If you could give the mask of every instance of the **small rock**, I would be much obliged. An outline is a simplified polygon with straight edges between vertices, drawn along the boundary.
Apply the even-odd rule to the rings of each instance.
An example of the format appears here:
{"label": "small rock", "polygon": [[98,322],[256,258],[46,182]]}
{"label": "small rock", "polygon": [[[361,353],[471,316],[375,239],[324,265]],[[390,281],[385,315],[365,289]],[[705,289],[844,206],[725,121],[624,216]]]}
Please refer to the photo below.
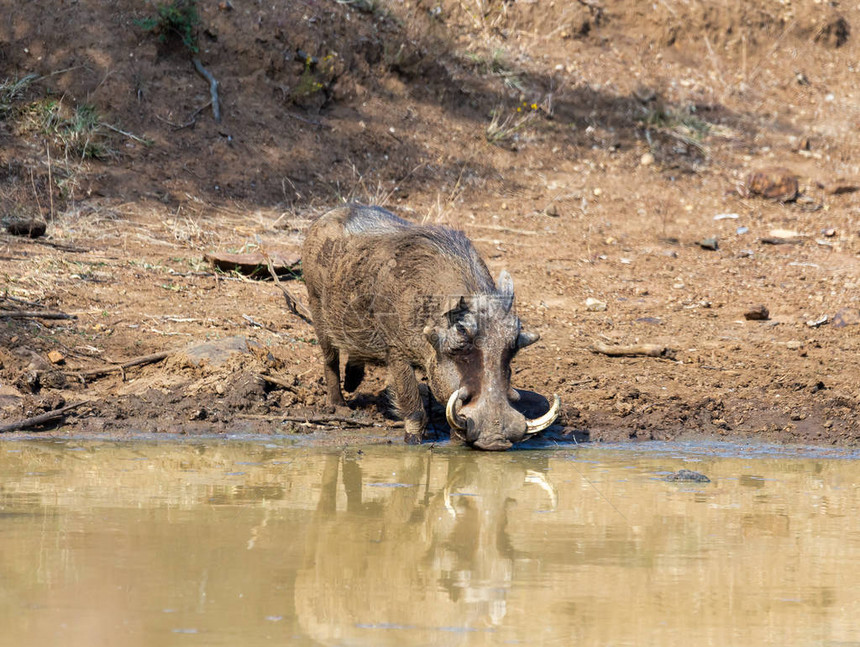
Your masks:
{"label": "small rock", "polygon": [[740,216],[736,213],[722,213],[714,216],[713,220],[717,221],[727,219],[738,219]]}
{"label": "small rock", "polygon": [[601,312],[607,310],[607,304],[604,302],[599,300],[592,297],[586,298],[585,304],[588,311],[595,312]]}
{"label": "small rock", "polygon": [[803,346],[803,342],[796,340],[793,340],[786,342],[786,347],[790,350],[800,350]]}
{"label": "small rock", "polygon": [[811,320],[806,321],[806,325],[811,328],[817,328],[829,322],[829,316],[825,314],[821,317],[817,319]]}
{"label": "small rock", "polygon": [[200,366],[205,363],[215,367],[221,366],[233,355],[250,353],[252,348],[257,343],[242,336],[233,336],[210,342],[192,344],[176,354],[172,361],[191,366]]}
{"label": "small rock", "polygon": [[693,471],[685,469],[682,469],[677,472],[667,475],[664,480],[669,481],[685,481],[702,482],[706,483],[711,481],[709,478],[703,474]]}
{"label": "small rock", "polygon": [[784,167],[772,167],[753,172],[749,177],[747,183],[747,190],[750,195],[757,195],[781,202],[790,202],[797,198],[799,191],[798,176]]}
{"label": "small rock", "polygon": [[860,324],[860,309],[852,308],[844,308],[836,313],[833,318],[832,325],[835,328],[842,328],[847,326]]}
{"label": "small rock", "polygon": [[763,305],[756,305],[749,308],[744,314],[745,319],[750,320],[769,320],[769,311],[767,307]]}
{"label": "small rock", "polygon": [[826,237],[832,237],[836,236],[836,232],[837,233],[835,228],[827,228],[823,230],[822,229],[822,234]]}
{"label": "small rock", "polygon": [[654,156],[651,152],[646,152],[641,156],[640,161],[640,166],[648,166],[653,164],[655,160]]}
{"label": "small rock", "polygon": [[65,358],[63,354],[56,350],[52,350],[47,353],[48,360],[53,364],[57,365],[58,364],[62,364],[65,362]]}
{"label": "small rock", "polygon": [[41,219],[35,218],[11,218],[6,223],[6,231],[10,234],[18,236],[24,236],[35,239],[41,237],[46,233],[47,223]]}
{"label": "small rock", "polygon": [[774,238],[791,239],[802,237],[802,235],[798,232],[793,230],[779,229],[774,229],[769,232],[769,235]]}
{"label": "small rock", "polygon": [[700,247],[707,250],[716,251],[718,248],[718,242],[717,238],[713,237],[708,238],[704,239],[698,243]]}

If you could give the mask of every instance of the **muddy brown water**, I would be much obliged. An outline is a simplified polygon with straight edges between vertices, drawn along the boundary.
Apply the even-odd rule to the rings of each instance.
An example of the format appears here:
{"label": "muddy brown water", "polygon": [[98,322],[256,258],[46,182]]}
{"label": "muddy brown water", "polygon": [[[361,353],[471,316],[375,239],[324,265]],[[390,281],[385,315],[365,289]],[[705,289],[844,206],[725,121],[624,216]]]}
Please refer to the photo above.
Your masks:
{"label": "muddy brown water", "polygon": [[[857,453],[730,445],[582,446],[487,454],[451,447],[372,446],[344,449],[321,448],[270,439],[179,442],[4,442],[0,453],[0,645],[130,646],[272,644],[309,645],[844,645],[860,643],[860,465]],[[712,482],[669,482],[664,477],[683,468],[706,474]]]}

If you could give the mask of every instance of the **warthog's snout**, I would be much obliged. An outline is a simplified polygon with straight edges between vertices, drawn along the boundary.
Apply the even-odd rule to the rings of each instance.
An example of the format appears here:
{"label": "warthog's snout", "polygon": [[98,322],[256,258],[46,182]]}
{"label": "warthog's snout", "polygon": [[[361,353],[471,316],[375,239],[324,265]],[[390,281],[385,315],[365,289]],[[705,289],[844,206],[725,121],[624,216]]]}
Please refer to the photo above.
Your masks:
{"label": "warthog's snout", "polygon": [[458,432],[466,442],[479,449],[494,451],[508,449],[514,444],[549,427],[557,418],[560,407],[560,398],[555,394],[549,412],[535,419],[528,419],[506,402],[499,405],[492,399],[464,404],[465,389],[461,389],[453,393],[447,402],[446,417],[453,431]]}

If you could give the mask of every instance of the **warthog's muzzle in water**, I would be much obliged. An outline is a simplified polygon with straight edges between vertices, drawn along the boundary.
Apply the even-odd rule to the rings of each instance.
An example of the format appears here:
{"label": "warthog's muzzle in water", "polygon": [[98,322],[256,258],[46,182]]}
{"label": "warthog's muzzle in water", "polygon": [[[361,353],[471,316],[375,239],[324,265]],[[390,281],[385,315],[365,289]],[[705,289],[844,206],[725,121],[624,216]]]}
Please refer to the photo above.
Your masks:
{"label": "warthog's muzzle in water", "polygon": [[[491,428],[486,430],[484,434],[478,433],[474,418],[466,416],[460,413],[461,403],[466,397],[465,389],[459,389],[453,393],[448,400],[446,408],[446,420],[453,431],[458,432],[480,449],[493,450],[501,450],[508,449],[513,444],[506,435],[500,420],[491,420],[490,424],[496,427],[496,435]],[[516,441],[521,440],[546,429],[554,423],[558,416],[560,408],[560,397],[555,393],[549,411],[534,419],[525,418],[525,432]]]}

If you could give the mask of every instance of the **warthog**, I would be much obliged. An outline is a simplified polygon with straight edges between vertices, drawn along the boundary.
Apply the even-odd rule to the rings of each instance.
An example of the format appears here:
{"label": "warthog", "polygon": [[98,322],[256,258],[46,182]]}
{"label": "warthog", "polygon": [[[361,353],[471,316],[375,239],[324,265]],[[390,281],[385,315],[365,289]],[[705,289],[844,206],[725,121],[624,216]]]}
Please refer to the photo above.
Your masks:
{"label": "warthog", "polygon": [[447,417],[453,435],[480,449],[502,450],[549,426],[558,415],[559,401],[556,395],[549,413],[530,421],[509,404],[519,396],[510,384],[511,361],[518,350],[539,340],[538,333],[524,331],[513,307],[514,289],[511,275],[503,269],[496,286],[486,266],[464,233],[437,226],[417,226],[377,207],[350,205],[324,214],[310,228],[303,248],[303,268],[313,320],[324,361],[329,404],[345,405],[340,384],[340,351],[348,353],[343,386],[349,392],[354,391],[363,379],[365,363],[386,365],[397,410],[405,422],[407,443],[420,442],[429,421],[418,389],[415,368],[424,371],[432,393],[441,402],[447,402]]}

